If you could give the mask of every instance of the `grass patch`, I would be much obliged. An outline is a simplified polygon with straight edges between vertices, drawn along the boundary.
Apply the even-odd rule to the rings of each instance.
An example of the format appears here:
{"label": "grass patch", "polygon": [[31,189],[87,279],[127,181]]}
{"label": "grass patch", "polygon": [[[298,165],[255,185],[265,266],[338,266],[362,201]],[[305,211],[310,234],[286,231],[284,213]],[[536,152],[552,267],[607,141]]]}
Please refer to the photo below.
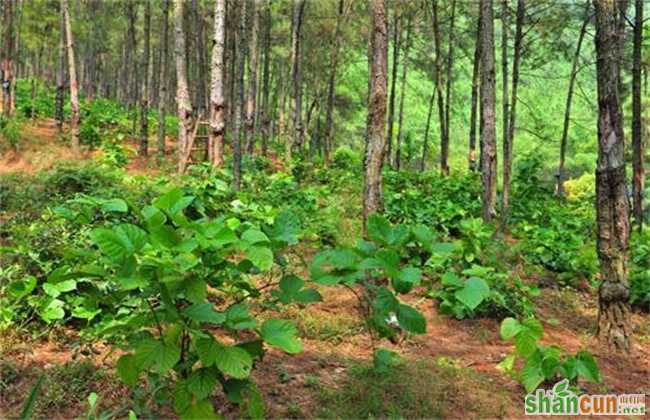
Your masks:
{"label": "grass patch", "polygon": [[363,321],[356,316],[346,313],[335,313],[316,311],[311,311],[308,309],[298,310],[293,307],[284,311],[284,315],[294,320],[299,331],[301,337],[308,339],[331,342],[337,344],[342,342],[345,338],[359,334],[363,331]]}

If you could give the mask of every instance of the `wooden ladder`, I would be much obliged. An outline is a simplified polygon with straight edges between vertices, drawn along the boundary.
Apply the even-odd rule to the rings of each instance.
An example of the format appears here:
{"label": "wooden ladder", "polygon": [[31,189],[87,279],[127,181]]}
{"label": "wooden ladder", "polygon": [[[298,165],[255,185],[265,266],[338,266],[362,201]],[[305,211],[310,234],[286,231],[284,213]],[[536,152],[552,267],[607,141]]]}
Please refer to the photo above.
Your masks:
{"label": "wooden ladder", "polygon": [[195,163],[209,160],[209,122],[200,118],[196,123],[192,137],[188,146],[190,147],[188,161],[187,159],[187,164]]}

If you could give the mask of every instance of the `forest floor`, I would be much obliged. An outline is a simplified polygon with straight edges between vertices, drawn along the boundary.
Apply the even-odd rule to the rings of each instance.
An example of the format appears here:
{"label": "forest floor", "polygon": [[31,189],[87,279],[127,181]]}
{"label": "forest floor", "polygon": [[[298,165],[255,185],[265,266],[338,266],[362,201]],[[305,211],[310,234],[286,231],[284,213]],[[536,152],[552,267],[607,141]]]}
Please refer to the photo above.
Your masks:
{"label": "forest floor", "polygon": [[[417,418],[430,417],[461,418],[522,418],[525,391],[520,384],[496,367],[514,347],[499,338],[499,321],[487,319],[459,321],[440,315],[432,301],[413,294],[410,303],[419,308],[427,318],[427,334],[404,337],[398,345],[387,342],[375,343],[366,332],[359,316],[356,298],[352,292],[322,288],[323,302],[299,310],[287,309],[280,315],[295,320],[303,339],[304,351],[292,357],[272,348],[255,370],[254,377],[265,397],[268,417],[281,418],[328,417],[351,418],[366,417],[378,407],[387,408],[393,417]],[[136,403],[127,388],[118,381],[114,368],[118,355],[101,343],[94,343],[91,349],[83,343],[72,329],[52,329],[28,336],[12,330],[0,334],[0,419],[19,416],[21,406],[38,378],[44,376],[43,392],[36,405],[36,416],[51,418],[81,417],[87,410],[86,398],[90,392],[98,392],[101,410],[118,410],[122,418],[127,413],[120,410]],[[650,316],[633,314],[635,343],[631,355],[620,356],[600,346],[594,337],[597,311],[597,294],[594,290],[578,291],[571,289],[545,288],[536,300],[537,315],[545,327],[544,343],[559,345],[571,353],[586,348],[596,357],[604,379],[602,384],[585,384],[587,391],[600,394],[608,392],[650,394]],[[50,168],[57,162],[74,158],[60,139],[53,120],[26,127],[29,138],[17,152],[9,152],[0,157],[0,174],[19,171],[34,172]],[[373,343],[397,351],[403,359],[401,368],[379,375],[372,368]],[[216,397],[215,405],[223,415],[234,415],[233,407],[221,397]],[[130,171],[154,173],[158,170],[135,162],[129,164]],[[537,279],[524,279],[535,284]]]}

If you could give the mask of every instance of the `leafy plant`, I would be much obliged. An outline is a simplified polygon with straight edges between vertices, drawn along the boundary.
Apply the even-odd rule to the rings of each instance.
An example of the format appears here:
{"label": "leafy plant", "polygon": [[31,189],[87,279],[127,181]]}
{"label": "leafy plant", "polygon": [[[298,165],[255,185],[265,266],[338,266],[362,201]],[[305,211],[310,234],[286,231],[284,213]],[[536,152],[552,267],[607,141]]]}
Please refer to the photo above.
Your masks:
{"label": "leafy plant", "polygon": [[[525,388],[527,392],[532,392],[543,383],[550,383],[565,379],[576,385],[580,378],[595,383],[601,382],[601,375],[593,355],[587,351],[581,351],[573,355],[568,354],[561,348],[557,346],[544,346],[539,344],[544,332],[542,324],[534,318],[528,318],[520,322],[513,318],[507,318],[502,321],[500,331],[502,339],[514,342],[515,350],[499,364],[499,368],[507,372],[512,372]],[[523,361],[523,366],[519,371],[515,371],[515,364],[518,358]]]}
{"label": "leafy plant", "polygon": [[359,240],[355,248],[344,248],[322,251],[314,257],[310,269],[311,277],[316,283],[329,286],[341,284],[350,287],[361,285],[364,290],[363,300],[367,307],[366,319],[368,327],[380,336],[395,338],[400,328],[410,333],[420,334],[426,332],[426,322],[424,316],[414,307],[400,302],[398,295],[407,294],[420,284],[422,275],[421,269],[407,262],[406,246],[416,240],[411,229],[403,225],[392,225],[382,216],[374,214],[368,220],[368,241]]}
{"label": "leafy plant", "polygon": [[[102,309],[102,318],[88,332],[115,342],[125,341],[125,354],[118,360],[117,369],[120,379],[134,387],[143,374],[152,382],[163,382],[174,396],[174,409],[179,415],[209,417],[214,415],[208,397],[220,383],[231,402],[243,405],[251,417],[263,416],[261,395],[249,377],[255,361],[263,357],[265,344],[293,354],[302,350],[295,326],[285,320],[271,319],[261,322],[251,313],[247,300],[262,297],[260,289],[276,285],[272,280],[274,270],[280,270],[279,288],[272,291],[273,302],[307,304],[321,299],[317,291],[305,287],[304,281],[289,272],[281,251],[287,246],[296,243],[297,230],[290,214],[279,215],[273,224],[260,226],[234,218],[191,218],[186,214],[194,199],[176,187],[140,209],[133,209],[136,219],[131,223],[107,224],[89,231],[89,239],[99,252],[84,252],[86,262],[73,267],[60,266],[55,280],[50,279],[44,287],[52,299],[41,315],[50,320],[65,318],[67,310],[61,295],[73,289],[86,299],[89,311]],[[124,210],[122,201],[99,201],[104,208]],[[259,286],[253,278],[268,277],[267,283]],[[218,308],[209,298],[218,295]]]}

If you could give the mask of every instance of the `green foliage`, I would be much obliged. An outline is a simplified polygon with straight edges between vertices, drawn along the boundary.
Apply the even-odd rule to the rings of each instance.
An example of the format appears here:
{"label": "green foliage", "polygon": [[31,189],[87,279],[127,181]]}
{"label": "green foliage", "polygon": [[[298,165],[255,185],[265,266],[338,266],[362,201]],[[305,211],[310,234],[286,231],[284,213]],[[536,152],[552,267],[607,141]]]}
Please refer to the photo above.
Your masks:
{"label": "green foliage", "polygon": [[350,148],[346,146],[341,146],[334,151],[331,162],[331,166],[338,169],[358,171],[361,166],[361,156]]}
{"label": "green foliage", "polygon": [[650,312],[650,231],[646,228],[642,233],[634,232],[632,236],[630,250],[631,248],[630,287],[630,302],[635,306],[647,312]]}
{"label": "green foliage", "polygon": [[368,219],[368,241],[359,240],[355,248],[342,247],[323,251],[315,256],[310,267],[311,278],[317,283],[329,286],[340,284],[350,287],[359,284],[363,285],[368,295],[369,311],[367,318],[368,326],[382,337],[394,337],[397,333],[397,326],[410,333],[419,334],[426,332],[426,322],[424,316],[413,307],[400,302],[397,295],[409,293],[421,283],[422,272],[420,268],[409,263],[407,245],[420,246],[412,229],[402,225],[392,225],[382,216],[375,214]]}
{"label": "green foliage", "polygon": [[[535,390],[543,383],[552,383],[565,378],[575,385],[581,379],[596,383],[602,382],[601,375],[593,355],[587,351],[581,351],[572,356],[558,346],[544,346],[539,343],[544,333],[542,324],[534,318],[527,318],[521,322],[513,318],[507,318],[502,321],[500,331],[502,339],[514,342],[515,350],[499,364],[499,368],[507,372],[513,372],[517,378],[529,393]],[[523,361],[523,366],[519,371],[515,371],[515,364],[518,358]]]}
{"label": "green foliage", "polygon": [[0,136],[8,143],[11,148],[17,148],[22,138],[22,132],[24,121],[20,117],[16,116],[8,118],[3,115],[0,118]]}

